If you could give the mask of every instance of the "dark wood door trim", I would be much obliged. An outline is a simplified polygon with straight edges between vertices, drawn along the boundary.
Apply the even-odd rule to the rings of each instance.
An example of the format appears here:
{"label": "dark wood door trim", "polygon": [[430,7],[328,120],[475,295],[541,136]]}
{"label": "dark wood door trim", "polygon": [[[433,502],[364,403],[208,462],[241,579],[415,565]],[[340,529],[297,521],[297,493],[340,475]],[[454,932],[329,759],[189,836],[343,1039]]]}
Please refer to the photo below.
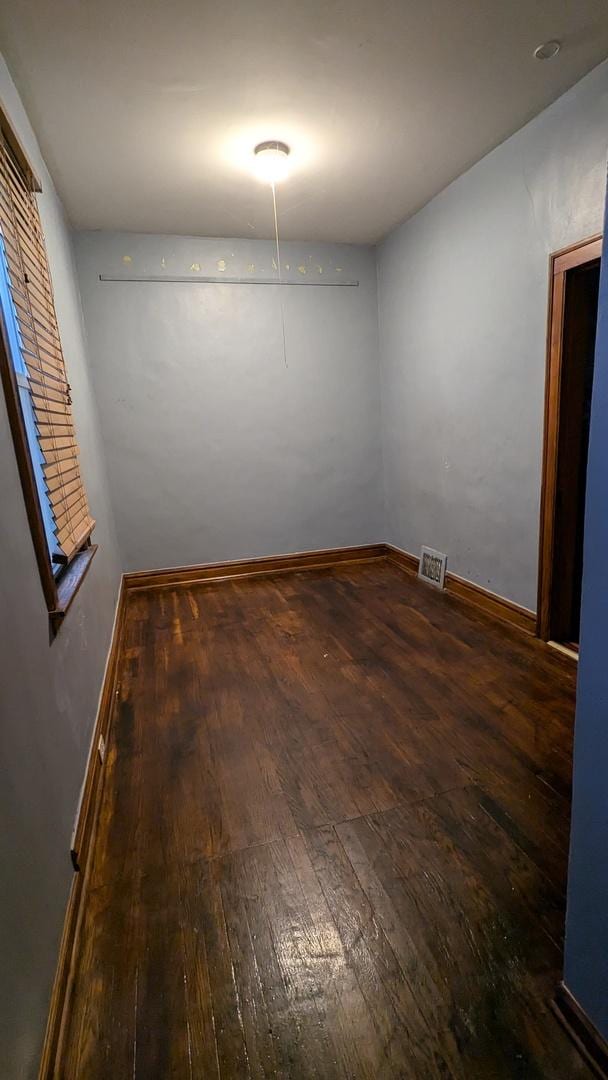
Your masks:
{"label": "dark wood door trim", "polygon": [[559,433],[566,272],[576,267],[584,265],[600,257],[602,252],[602,235],[594,236],[551,255],[549,262],[549,288],[543,455],[541,492],[537,624],[537,635],[545,641],[550,637],[550,611],[555,541],[555,511]]}
{"label": "dark wood door trim", "polygon": [[601,257],[602,251],[602,236],[598,235],[551,255],[553,275],[557,275]]}

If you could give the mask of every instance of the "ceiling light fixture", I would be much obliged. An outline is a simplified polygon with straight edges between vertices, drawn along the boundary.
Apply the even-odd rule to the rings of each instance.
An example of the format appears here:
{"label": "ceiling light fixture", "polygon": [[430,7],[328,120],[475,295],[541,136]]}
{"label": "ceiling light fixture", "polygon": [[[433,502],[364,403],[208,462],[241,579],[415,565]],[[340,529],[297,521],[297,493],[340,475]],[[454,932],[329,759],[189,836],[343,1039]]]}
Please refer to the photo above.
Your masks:
{"label": "ceiling light fixture", "polygon": [[260,180],[273,186],[286,178],[288,174],[288,156],[290,152],[289,146],[283,142],[275,140],[268,140],[257,145],[254,150],[256,174]]}
{"label": "ceiling light fixture", "polygon": [[[279,286],[283,284],[276,195],[276,184],[285,179],[288,174],[288,158],[290,151],[289,145],[277,140],[268,140],[256,145],[254,149],[255,168],[259,179],[271,186],[274,224],[277,279]],[[279,294],[284,363],[288,367],[287,358],[285,315],[283,301],[283,290],[280,286]]]}
{"label": "ceiling light fixture", "polygon": [[534,51],[534,57],[538,60],[546,60],[554,58],[559,52],[561,48],[561,43],[556,40],[550,40],[539,45]]}

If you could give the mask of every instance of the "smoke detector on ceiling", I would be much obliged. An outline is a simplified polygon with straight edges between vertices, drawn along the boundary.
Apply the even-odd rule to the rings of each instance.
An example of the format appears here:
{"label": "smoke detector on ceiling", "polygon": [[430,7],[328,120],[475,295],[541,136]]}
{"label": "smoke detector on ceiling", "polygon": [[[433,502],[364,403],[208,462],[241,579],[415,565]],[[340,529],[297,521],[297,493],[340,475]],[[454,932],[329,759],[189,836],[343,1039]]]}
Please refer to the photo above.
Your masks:
{"label": "smoke detector on ceiling", "polygon": [[556,40],[550,40],[539,45],[535,48],[533,56],[538,60],[548,60],[554,58],[559,52],[561,48],[561,43]]}

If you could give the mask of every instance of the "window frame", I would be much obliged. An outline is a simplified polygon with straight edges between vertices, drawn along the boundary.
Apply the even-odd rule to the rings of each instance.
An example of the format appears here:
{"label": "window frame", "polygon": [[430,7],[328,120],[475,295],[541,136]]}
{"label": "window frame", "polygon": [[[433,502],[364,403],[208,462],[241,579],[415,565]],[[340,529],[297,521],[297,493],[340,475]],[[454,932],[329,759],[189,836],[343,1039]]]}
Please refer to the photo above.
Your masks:
{"label": "window frame", "polygon": [[[49,615],[51,639],[55,636],[75,596],[97,550],[97,544],[92,544],[89,537],[67,565],[59,566],[59,572],[54,572],[36,474],[22,401],[22,395],[16,363],[13,359],[13,346],[4,306],[0,304],[0,380],[2,384],[29,526],[44,596]],[[0,104],[0,128],[22,170],[31,191],[37,193],[43,189],[23,147],[10,122],[4,107]],[[0,258],[4,259],[3,245],[0,245]]]}

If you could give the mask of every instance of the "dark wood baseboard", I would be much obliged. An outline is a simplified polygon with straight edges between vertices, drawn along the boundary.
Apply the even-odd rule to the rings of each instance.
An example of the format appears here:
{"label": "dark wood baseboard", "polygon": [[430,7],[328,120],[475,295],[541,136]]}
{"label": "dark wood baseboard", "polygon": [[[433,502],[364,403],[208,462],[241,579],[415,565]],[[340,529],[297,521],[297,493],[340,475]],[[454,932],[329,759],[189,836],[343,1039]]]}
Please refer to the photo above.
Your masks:
{"label": "dark wood baseboard", "polygon": [[[341,564],[373,561],[387,558],[406,572],[417,576],[418,558],[390,544],[378,544],[314,551],[199,565],[128,573],[123,576],[125,590],[157,588],[224,580],[244,576],[248,577],[336,566]],[[446,591],[492,616],[532,635],[536,633],[536,617],[534,613],[473,583],[448,572],[446,576]]]}
{"label": "dark wood baseboard", "polygon": [[80,913],[82,909],[83,877],[81,873],[74,873],[67,904],[59,950],[56,972],[52,990],[38,1075],[40,1080],[53,1080],[59,1075],[56,1066],[59,1060],[60,1037],[69,980],[71,963],[75,950]]}
{"label": "dark wood baseboard", "polygon": [[70,988],[72,960],[76,948],[87,882],[87,876],[97,823],[103,783],[103,768],[98,751],[99,739],[102,735],[107,747],[116,686],[125,612],[125,595],[124,580],[120,582],[114,626],[85,776],[71,854],[75,872],[73,877],[65,915],[55,977],[53,985],[39,1070],[39,1080],[56,1080],[59,1074],[58,1063],[61,1059],[62,1030]]}
{"label": "dark wood baseboard", "polygon": [[123,631],[125,611],[125,593],[124,580],[121,579],[117,601],[115,621],[100,699],[97,717],[92,739],[75,831],[73,838],[71,855],[75,870],[81,871],[87,862],[91,848],[101,786],[100,781],[103,768],[98,751],[99,741],[102,736],[107,747],[114,695],[117,679],[119,654]]}
{"label": "dark wood baseboard", "polygon": [[469,581],[448,572],[446,576],[446,587],[448,592],[466,602],[479,608],[495,618],[512,625],[524,632],[534,636],[536,632],[536,614],[528,609],[524,608]]}
{"label": "dark wood baseboard", "polygon": [[394,563],[407,573],[417,576],[419,565],[419,561],[416,557],[405,551],[390,544],[386,544],[387,557],[389,561]]}
{"label": "dark wood baseboard", "polygon": [[[448,571],[445,578],[445,590],[450,594],[500,620],[516,627],[522,631],[531,635],[536,634],[536,617],[535,613],[489,591]],[[418,575],[418,558],[388,543],[386,546],[388,558],[408,573]]]}
{"label": "dark wood baseboard", "polygon": [[558,986],[552,1005],[553,1011],[564,1028],[596,1075],[604,1080],[608,1079],[608,1043],[600,1034],[577,1001],[563,982]]}
{"label": "dark wood baseboard", "polygon": [[316,569],[335,566],[344,563],[366,562],[385,558],[387,554],[386,544],[376,544],[314,551],[191,566],[128,573],[124,575],[125,590],[156,588],[209,581],[215,581],[246,576],[256,576],[309,569]]}

